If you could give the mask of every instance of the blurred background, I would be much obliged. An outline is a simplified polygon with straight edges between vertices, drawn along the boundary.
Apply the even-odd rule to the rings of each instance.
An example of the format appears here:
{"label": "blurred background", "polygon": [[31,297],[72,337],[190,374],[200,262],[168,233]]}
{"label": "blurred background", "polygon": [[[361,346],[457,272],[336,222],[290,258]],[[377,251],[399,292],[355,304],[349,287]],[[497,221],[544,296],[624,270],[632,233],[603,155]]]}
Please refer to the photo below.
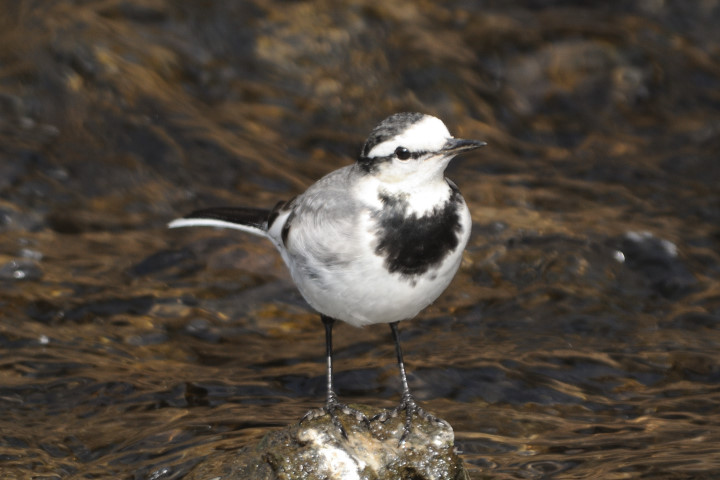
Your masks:
{"label": "blurred background", "polygon": [[[166,230],[166,222],[195,208],[224,205],[271,206],[298,193],[326,173],[353,161],[371,127],[394,111],[419,111],[441,117],[455,136],[486,140],[489,147],[454,160],[447,173],[460,187],[473,213],[474,231],[459,274],[444,296],[416,319],[400,326],[412,388],[424,407],[453,424],[458,447],[473,479],[595,478],[712,479],[720,472],[720,1],[634,0],[619,2],[540,0],[426,2],[422,1],[5,0],[0,2],[0,471],[5,479],[115,478],[178,479],[200,464],[222,464],[233,451],[258,441],[269,430],[293,423],[324,400],[323,332],[319,320],[298,295],[271,243],[238,232],[207,229]],[[381,325],[358,330],[342,324],[336,330],[337,387],[341,400],[390,408],[400,399],[390,330]]]}

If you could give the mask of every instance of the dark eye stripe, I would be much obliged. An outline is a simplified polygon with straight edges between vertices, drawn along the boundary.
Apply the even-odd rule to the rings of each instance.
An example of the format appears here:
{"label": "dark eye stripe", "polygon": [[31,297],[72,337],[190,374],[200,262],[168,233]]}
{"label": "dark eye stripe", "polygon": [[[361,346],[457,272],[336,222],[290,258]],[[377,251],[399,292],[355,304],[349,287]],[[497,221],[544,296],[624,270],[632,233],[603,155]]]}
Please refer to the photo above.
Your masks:
{"label": "dark eye stripe", "polygon": [[[398,159],[402,160],[406,160],[411,158],[413,159],[417,159],[423,156],[428,153],[426,151],[422,151],[410,152],[407,148],[400,146],[402,147],[397,147],[393,155],[395,155]],[[388,156],[392,158],[392,155]]]}
{"label": "dark eye stripe", "polygon": [[[380,165],[386,162],[391,162],[397,155],[393,152],[392,154],[380,157],[365,157],[361,156],[358,160],[358,165],[363,172],[368,173],[374,172]],[[416,152],[410,152],[411,158],[416,160],[428,154],[428,151],[420,151]]]}

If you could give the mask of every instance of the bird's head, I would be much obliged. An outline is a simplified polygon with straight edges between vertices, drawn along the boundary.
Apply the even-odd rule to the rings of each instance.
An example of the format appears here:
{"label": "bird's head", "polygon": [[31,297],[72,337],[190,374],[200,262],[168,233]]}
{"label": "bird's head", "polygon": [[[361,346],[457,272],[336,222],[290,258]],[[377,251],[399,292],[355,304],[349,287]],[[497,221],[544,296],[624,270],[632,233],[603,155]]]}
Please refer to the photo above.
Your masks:
{"label": "bird's head", "polygon": [[420,113],[399,113],[389,116],[373,129],[365,143],[358,159],[358,166],[365,173],[377,177],[381,182],[389,184],[416,184],[440,180],[444,177],[443,173],[449,162],[457,154],[484,146],[485,142],[473,140],[456,139],[451,135],[442,121],[435,117]]}

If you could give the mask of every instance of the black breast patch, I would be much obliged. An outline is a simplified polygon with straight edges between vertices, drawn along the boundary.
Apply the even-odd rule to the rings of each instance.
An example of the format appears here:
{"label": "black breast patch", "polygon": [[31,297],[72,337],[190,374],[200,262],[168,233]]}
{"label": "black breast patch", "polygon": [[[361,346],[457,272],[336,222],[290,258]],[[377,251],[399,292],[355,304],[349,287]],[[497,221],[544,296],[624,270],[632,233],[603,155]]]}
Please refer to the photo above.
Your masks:
{"label": "black breast patch", "polygon": [[464,202],[458,191],[454,188],[451,197],[441,206],[437,207],[427,214],[419,217],[415,214],[407,214],[408,206],[406,199],[399,196],[379,195],[385,207],[373,214],[377,221],[379,240],[375,250],[376,254],[385,257],[385,266],[390,273],[396,273],[410,277],[425,273],[431,268],[440,264],[444,258],[458,247],[462,227],[460,221],[459,207]]}

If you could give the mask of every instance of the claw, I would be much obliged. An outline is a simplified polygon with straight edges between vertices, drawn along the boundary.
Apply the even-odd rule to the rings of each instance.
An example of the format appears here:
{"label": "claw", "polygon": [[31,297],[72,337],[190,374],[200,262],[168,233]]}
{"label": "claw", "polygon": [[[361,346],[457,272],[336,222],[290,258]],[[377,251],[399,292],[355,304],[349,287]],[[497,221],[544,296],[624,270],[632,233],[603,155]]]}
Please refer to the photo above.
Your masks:
{"label": "claw", "polygon": [[329,397],[326,403],[323,407],[317,409],[313,409],[307,412],[300,421],[300,423],[324,416],[330,416],[332,422],[339,431],[346,441],[348,438],[347,432],[338,416],[338,412],[347,415],[352,415],[365,424],[368,429],[370,428],[370,421],[364,413],[359,410],[339,402],[334,395]]}
{"label": "claw", "polygon": [[405,411],[405,419],[403,427],[403,433],[400,438],[399,443],[401,445],[406,441],[412,428],[412,417],[416,415],[427,421],[441,424],[449,426],[447,422],[427,412],[417,404],[414,398],[409,392],[404,392],[400,405],[390,410],[386,411],[374,416],[370,421],[379,421],[383,423],[389,419],[397,417],[402,411]]}

